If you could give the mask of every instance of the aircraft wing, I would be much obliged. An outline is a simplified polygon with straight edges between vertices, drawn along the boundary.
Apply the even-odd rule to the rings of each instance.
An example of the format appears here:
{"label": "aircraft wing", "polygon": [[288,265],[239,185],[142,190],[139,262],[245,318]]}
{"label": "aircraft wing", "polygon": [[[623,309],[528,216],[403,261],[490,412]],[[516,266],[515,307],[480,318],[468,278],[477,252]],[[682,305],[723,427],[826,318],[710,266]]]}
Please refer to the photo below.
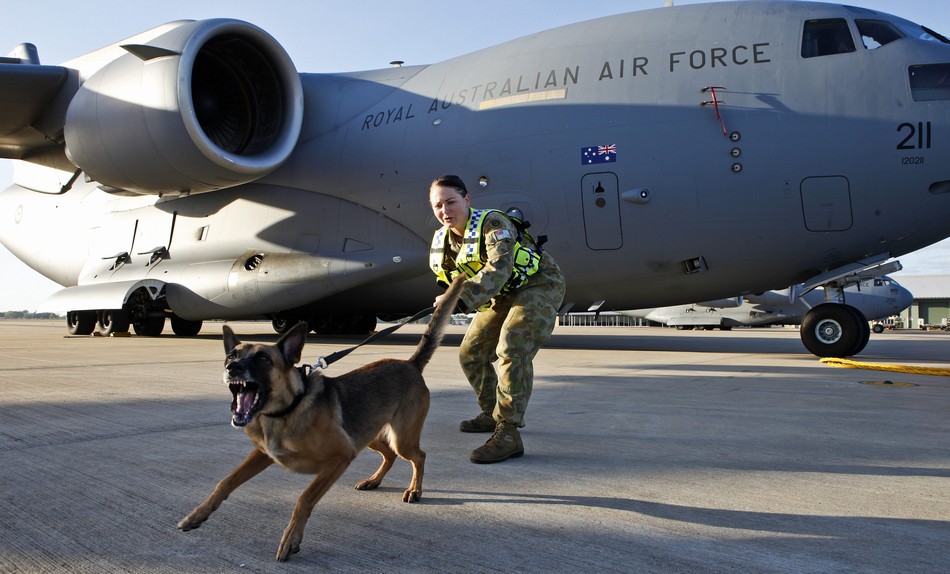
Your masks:
{"label": "aircraft wing", "polygon": [[20,159],[39,149],[61,145],[62,122],[49,121],[51,110],[55,108],[54,102],[69,78],[70,72],[66,67],[12,63],[9,58],[0,58],[0,158]]}

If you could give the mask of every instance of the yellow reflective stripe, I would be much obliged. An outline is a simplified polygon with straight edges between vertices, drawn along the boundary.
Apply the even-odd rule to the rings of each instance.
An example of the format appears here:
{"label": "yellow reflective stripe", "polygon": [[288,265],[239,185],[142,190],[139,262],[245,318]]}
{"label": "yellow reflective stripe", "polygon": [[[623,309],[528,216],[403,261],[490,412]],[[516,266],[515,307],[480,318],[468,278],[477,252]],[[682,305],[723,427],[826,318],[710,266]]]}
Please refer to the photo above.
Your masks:
{"label": "yellow reflective stripe", "polygon": [[[483,225],[487,214],[495,211],[503,213],[499,210],[490,209],[478,210],[470,208],[470,214],[466,226],[466,230],[461,242],[461,247],[455,261],[458,270],[447,271],[442,267],[445,254],[448,228],[444,227],[435,232],[430,250],[430,267],[440,280],[449,282],[462,271],[469,277],[475,276],[484,266],[481,255],[481,238]],[[541,255],[523,246],[519,241],[515,241],[512,274],[501,291],[508,292],[521,286],[528,278],[539,270]]]}

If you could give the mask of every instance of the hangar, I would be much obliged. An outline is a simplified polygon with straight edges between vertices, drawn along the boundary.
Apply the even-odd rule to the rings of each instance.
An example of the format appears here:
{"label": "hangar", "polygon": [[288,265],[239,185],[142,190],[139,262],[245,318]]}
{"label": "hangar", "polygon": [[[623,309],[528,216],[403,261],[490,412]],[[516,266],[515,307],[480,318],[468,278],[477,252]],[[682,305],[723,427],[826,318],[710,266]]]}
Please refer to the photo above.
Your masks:
{"label": "hangar", "polygon": [[950,328],[950,275],[929,275],[909,276],[898,275],[893,278],[913,294],[913,303],[900,314],[901,325],[906,328]]}

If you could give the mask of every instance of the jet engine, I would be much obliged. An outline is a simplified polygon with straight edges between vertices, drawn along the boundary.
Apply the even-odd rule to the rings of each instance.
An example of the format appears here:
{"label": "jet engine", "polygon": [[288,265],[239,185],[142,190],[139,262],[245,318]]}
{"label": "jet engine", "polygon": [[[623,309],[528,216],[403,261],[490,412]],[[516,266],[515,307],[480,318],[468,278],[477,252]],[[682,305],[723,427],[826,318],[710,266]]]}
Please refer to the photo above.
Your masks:
{"label": "jet engine", "polygon": [[250,24],[229,18],[186,22],[142,44],[120,44],[125,53],[96,71],[82,84],[68,106],[64,129],[67,158],[107,190],[136,194],[187,194],[217,190],[253,181],[273,171],[287,159],[296,145],[303,118],[303,95],[299,77],[289,55],[269,34]]}

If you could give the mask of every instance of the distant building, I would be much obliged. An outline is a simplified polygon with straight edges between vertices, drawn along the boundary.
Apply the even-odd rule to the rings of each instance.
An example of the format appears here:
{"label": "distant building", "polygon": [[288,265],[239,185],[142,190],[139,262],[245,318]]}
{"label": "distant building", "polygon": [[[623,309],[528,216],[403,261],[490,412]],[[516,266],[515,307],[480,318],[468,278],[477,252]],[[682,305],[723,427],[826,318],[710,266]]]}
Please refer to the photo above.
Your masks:
{"label": "distant building", "polygon": [[950,275],[923,275],[919,276],[899,275],[894,278],[912,293],[913,299],[911,306],[900,314],[903,326],[911,328],[922,328],[928,326],[944,326],[950,323]]}

